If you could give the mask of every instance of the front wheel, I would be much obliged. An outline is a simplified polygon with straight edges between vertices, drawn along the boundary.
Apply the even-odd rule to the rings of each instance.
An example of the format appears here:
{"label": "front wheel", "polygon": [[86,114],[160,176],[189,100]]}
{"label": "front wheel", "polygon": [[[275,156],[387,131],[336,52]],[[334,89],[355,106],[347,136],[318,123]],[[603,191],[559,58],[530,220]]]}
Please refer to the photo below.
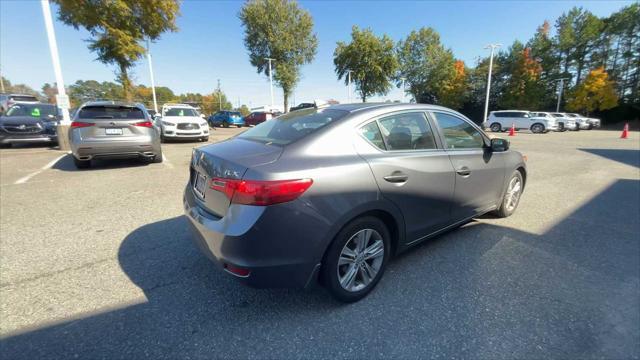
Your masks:
{"label": "front wheel", "polygon": [[335,299],[345,302],[355,302],[366,296],[377,284],[383,274],[390,255],[390,237],[388,229],[382,221],[374,217],[362,217],[351,222],[338,234],[325,255],[322,270],[322,279],[324,284]]}
{"label": "front wheel", "polygon": [[502,129],[500,124],[498,123],[492,123],[490,126],[491,131],[494,132],[500,132]]}
{"label": "front wheel", "polygon": [[222,125],[224,128],[228,128],[229,127],[229,123],[225,121],[225,122],[222,123]]}
{"label": "front wheel", "polygon": [[508,217],[514,213],[517,207],[524,188],[524,185],[522,173],[520,171],[516,170],[512,175],[508,183],[499,209],[495,211],[495,215],[502,218]]}

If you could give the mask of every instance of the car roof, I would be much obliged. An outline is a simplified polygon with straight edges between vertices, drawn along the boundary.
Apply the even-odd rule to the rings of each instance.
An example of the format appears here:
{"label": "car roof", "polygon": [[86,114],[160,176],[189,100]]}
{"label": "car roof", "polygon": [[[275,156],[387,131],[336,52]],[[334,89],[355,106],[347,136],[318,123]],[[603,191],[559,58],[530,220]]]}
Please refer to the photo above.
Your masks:
{"label": "car roof", "polygon": [[9,96],[20,96],[37,97],[34,95],[28,94],[12,93],[2,93],[0,95]]}
{"label": "car roof", "polygon": [[491,111],[492,113],[497,112],[531,112],[527,110],[497,110],[495,111]]}
{"label": "car roof", "polygon": [[413,109],[439,110],[452,111],[451,109],[440,106],[429,104],[403,103],[354,103],[350,104],[342,104],[332,105],[327,108],[346,111],[352,113],[385,109],[389,109],[391,110],[396,109],[400,110]]}
{"label": "car roof", "polygon": [[116,106],[137,107],[142,109],[146,109],[143,104],[138,103],[119,101],[90,101],[83,104],[82,107],[89,106]]}

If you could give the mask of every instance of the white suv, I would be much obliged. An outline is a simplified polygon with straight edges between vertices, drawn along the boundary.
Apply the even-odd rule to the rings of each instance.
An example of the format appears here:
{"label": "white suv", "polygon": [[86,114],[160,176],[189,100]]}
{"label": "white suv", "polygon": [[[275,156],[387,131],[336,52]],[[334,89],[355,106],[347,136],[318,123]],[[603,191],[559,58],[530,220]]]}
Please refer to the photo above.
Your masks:
{"label": "white suv", "polygon": [[553,116],[552,113],[546,112],[531,112],[530,115],[531,118],[548,120],[553,123],[555,123],[555,131],[566,131],[567,129],[565,126],[565,121],[563,121]]}
{"label": "white suv", "polygon": [[579,127],[579,129],[584,129],[589,130],[593,128],[593,126],[590,122],[588,118],[575,113],[565,113],[564,115],[569,118],[572,118],[576,122]]}
{"label": "white suv", "polygon": [[198,112],[194,107],[186,104],[166,104],[162,106],[161,117],[161,138],[164,142],[168,139],[197,139],[201,141],[207,141],[209,137],[209,127],[207,122]]}
{"label": "white suv", "polygon": [[[574,118],[566,116],[566,114],[562,113],[550,113],[556,120],[559,124],[558,127],[562,127],[566,130],[576,131],[580,129],[579,128]],[[562,126],[559,125],[562,124]]]}
{"label": "white suv", "polygon": [[549,131],[555,131],[557,128],[556,122],[554,118],[550,118],[532,117],[529,111],[515,110],[503,110],[501,111],[492,111],[484,125],[495,132],[505,131],[514,126],[516,130],[530,130],[534,133],[543,133]]}

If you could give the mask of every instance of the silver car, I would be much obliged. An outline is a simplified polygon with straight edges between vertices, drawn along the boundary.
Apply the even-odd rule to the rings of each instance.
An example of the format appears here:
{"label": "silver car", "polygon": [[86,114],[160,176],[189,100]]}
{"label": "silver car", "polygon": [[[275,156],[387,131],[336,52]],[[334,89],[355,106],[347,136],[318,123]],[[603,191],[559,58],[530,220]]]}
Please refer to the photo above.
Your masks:
{"label": "silver car", "polygon": [[390,258],[429,238],[461,225],[482,214],[492,212],[501,217],[510,216],[516,209],[528,178],[523,155],[509,149],[509,141],[498,138],[491,139],[476,125],[460,113],[442,107],[418,104],[349,104],[294,111],[260,124],[228,140],[194,149],[190,166],[190,179],[184,191],[184,208],[199,248],[222,269],[246,284],[258,287],[307,287],[319,281],[339,300],[350,302],[364,297],[379,281]]}
{"label": "silver car", "polygon": [[108,101],[84,103],[75,113],[69,133],[69,139],[75,165],[79,168],[85,168],[90,167],[92,159],[137,158],[158,163],[163,162],[159,130],[144,107],[138,104]]}

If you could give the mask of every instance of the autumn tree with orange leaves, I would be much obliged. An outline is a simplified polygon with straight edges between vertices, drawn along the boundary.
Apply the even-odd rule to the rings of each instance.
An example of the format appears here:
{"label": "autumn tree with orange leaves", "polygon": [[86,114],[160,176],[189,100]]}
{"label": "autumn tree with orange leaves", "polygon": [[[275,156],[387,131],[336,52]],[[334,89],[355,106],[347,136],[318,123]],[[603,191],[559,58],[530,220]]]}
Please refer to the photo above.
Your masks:
{"label": "autumn tree with orange leaves", "polygon": [[468,84],[466,66],[462,60],[456,60],[453,66],[452,76],[449,79],[445,80],[443,86],[439,89],[438,96],[439,104],[454,109],[459,109],[464,103],[466,101],[468,89]]}
{"label": "autumn tree with orange leaves", "polygon": [[542,66],[531,56],[531,52],[529,48],[523,47],[521,43],[516,42],[512,47],[510,53],[512,58],[510,60],[509,78],[505,85],[500,103],[501,107],[505,108],[524,109],[536,109],[542,106],[542,100],[544,92],[544,88],[540,80],[540,76],[542,72]]}
{"label": "autumn tree with orange leaves", "polygon": [[588,114],[596,110],[605,110],[615,107],[618,103],[618,99],[613,82],[609,80],[608,74],[602,66],[591,71],[583,82],[576,87],[570,94],[567,104],[567,109],[571,111],[585,112]]}

